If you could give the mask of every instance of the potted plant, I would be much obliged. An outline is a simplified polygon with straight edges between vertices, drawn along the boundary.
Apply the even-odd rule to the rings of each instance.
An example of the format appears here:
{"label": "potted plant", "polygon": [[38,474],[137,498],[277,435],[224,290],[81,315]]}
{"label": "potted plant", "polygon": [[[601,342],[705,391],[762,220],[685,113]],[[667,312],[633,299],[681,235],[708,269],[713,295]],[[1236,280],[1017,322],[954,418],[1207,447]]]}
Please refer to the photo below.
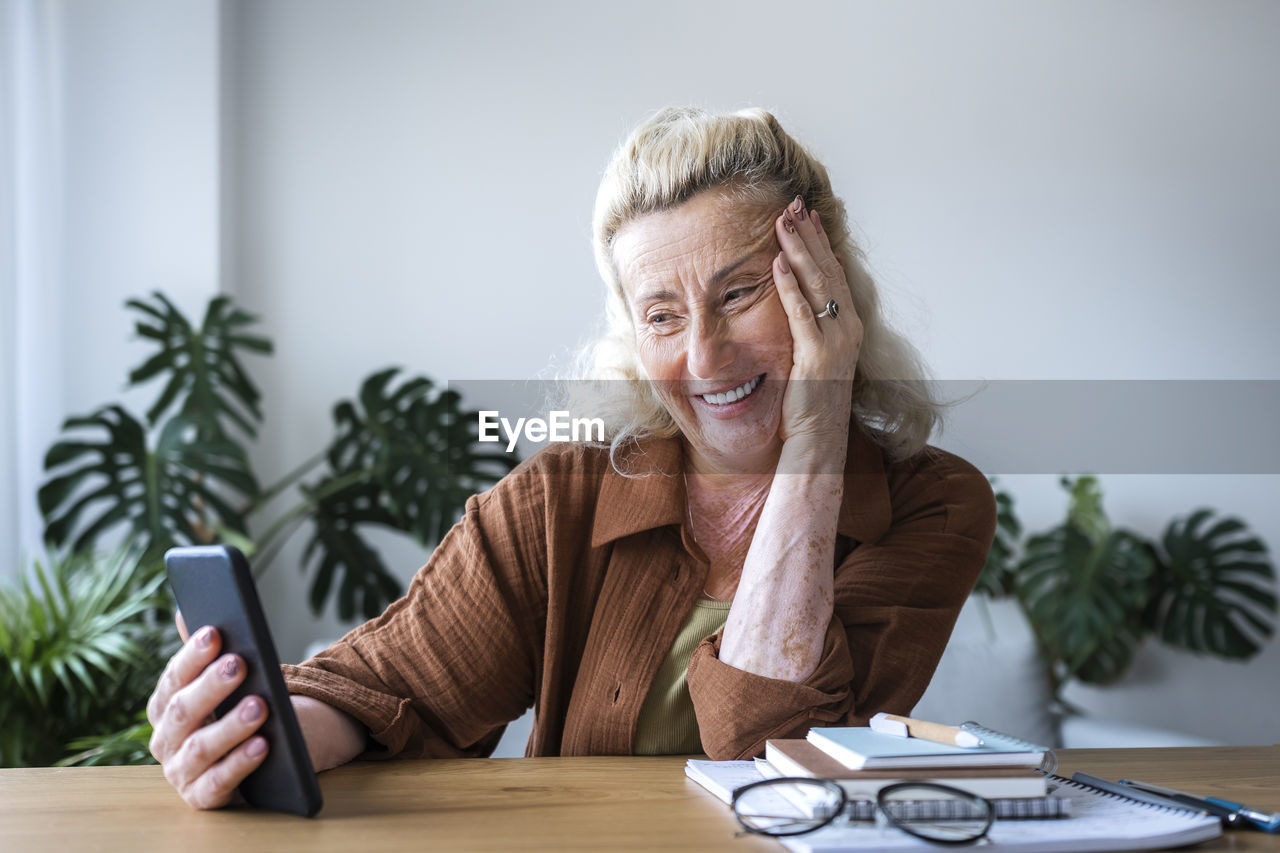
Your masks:
{"label": "potted plant", "polygon": [[47,566],[38,562],[20,583],[0,589],[0,696],[0,766],[34,766],[51,764],[73,752],[80,763],[136,763],[147,758],[149,726],[144,734],[138,727],[145,722],[138,700],[145,701],[175,640],[171,622],[158,617],[168,609],[161,586],[163,573],[142,562],[136,549],[120,549],[105,557],[81,554],[58,557]]}
{"label": "potted plant", "polygon": [[1067,517],[1056,527],[1024,537],[1010,494],[997,489],[997,533],[974,592],[995,598],[1010,597],[1019,604],[1034,635],[1055,699],[1061,703],[1062,688],[1072,679],[1099,686],[1116,682],[1130,666],[1139,643],[1149,635],[1174,648],[1236,660],[1251,658],[1273,634],[1276,609],[1275,571],[1265,544],[1241,521],[1203,508],[1171,521],[1157,540],[1112,525],[1102,507],[1102,493],[1096,476],[1081,476],[1060,481],[1069,494]]}

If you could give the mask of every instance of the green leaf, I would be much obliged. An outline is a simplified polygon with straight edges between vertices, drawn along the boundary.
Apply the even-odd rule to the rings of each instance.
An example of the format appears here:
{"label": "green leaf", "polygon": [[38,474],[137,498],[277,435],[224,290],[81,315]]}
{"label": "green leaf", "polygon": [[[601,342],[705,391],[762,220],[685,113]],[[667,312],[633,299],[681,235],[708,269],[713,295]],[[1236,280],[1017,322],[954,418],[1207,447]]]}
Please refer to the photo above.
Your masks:
{"label": "green leaf", "polygon": [[1185,519],[1174,519],[1165,530],[1156,554],[1157,564],[1152,598],[1144,614],[1144,623],[1166,643],[1195,652],[1206,652],[1233,659],[1244,659],[1254,656],[1274,631],[1277,602],[1275,591],[1275,570],[1264,543],[1251,533],[1241,520],[1230,517],[1215,520],[1214,511],[1200,508]]}
{"label": "green leaf", "polygon": [[[157,565],[140,562],[136,548],[101,558],[86,554],[59,557],[47,566],[36,562],[31,571],[32,580],[0,588],[0,615],[5,627],[0,633],[0,701],[4,722],[0,729],[0,766],[46,765],[65,754],[65,740],[112,731],[143,706],[164,662],[155,621],[164,575]],[[22,732],[22,737],[6,737],[9,732]]]}
{"label": "green leaf", "polygon": [[196,328],[162,293],[156,292],[147,300],[129,300],[126,305],[149,319],[136,323],[135,328],[140,337],[158,344],[160,349],[130,373],[130,384],[136,385],[167,376],[162,390],[147,412],[147,423],[155,425],[176,406],[176,412],[200,424],[203,435],[223,435],[232,423],[246,435],[253,436],[262,419],[259,391],[249,378],[240,361],[240,352],[268,354],[273,350],[270,340],[243,332],[245,327],[256,323],[256,318],[233,307],[229,298],[223,294],[210,300],[200,327]]}
{"label": "green leaf", "polygon": [[458,393],[446,389],[439,392],[427,377],[413,377],[397,384],[398,368],[388,368],[372,374],[361,384],[356,401],[343,400],[334,406],[336,434],[326,454],[331,474],[303,491],[315,502],[314,531],[305,551],[304,563],[314,574],[309,598],[317,614],[336,589],[340,614],[376,616],[401,590],[358,531],[362,525],[378,525],[408,533],[427,548],[437,543],[460,516],[468,497],[491,486],[518,464],[518,458],[479,450],[477,426],[479,412],[463,409]]}
{"label": "green leaf", "polygon": [[376,617],[389,602],[401,594],[400,584],[389,572],[380,556],[357,532],[354,522],[383,523],[385,517],[369,498],[370,487],[358,485],[325,499],[317,509],[314,518],[315,532],[305,551],[304,562],[310,562],[314,552],[319,558],[309,603],[316,614],[321,611],[334,579],[340,571],[342,577],[338,599],[338,615],[344,620],[351,620],[359,614],[366,619]]}
{"label": "green leaf", "polygon": [[56,762],[55,767],[133,764],[154,764],[158,762],[150,755],[149,744],[153,729],[143,713],[134,716],[135,721],[116,731],[77,738],[69,742],[66,747],[75,753]]}
{"label": "green leaf", "polygon": [[[133,537],[157,548],[173,542],[202,544],[212,540],[214,526],[243,531],[246,525],[242,508],[250,506],[259,489],[244,449],[226,437],[203,437],[200,422],[183,416],[170,418],[160,432],[154,448],[149,447],[144,426],[120,406],[107,406],[88,416],[67,420],[76,437],[57,444],[46,459],[47,482],[39,490],[38,501],[46,522],[45,538],[57,546],[73,542],[75,550],[88,549],[106,532],[126,526]],[[77,464],[71,471],[58,465]],[[199,520],[201,527],[193,527],[192,520]]]}
{"label": "green leaf", "polygon": [[1063,678],[1077,677],[1084,682],[1103,684],[1114,682],[1129,665],[1143,628],[1139,617],[1147,600],[1149,579],[1155,566],[1144,539],[1125,531],[1111,529],[1101,505],[1101,494],[1095,481],[1080,485],[1088,477],[1073,482],[1063,480],[1072,493],[1072,510],[1066,523],[1046,533],[1030,537],[1016,570],[1018,596],[1049,659],[1061,663]]}
{"label": "green leaf", "polygon": [[[65,665],[72,672],[87,691],[96,698],[99,696],[98,686],[90,676],[83,659],[84,650],[80,649],[80,657],[73,656],[66,658]],[[68,684],[68,693],[77,692],[74,686]]]}
{"label": "green leaf", "polygon": [[1101,542],[1108,534],[1110,527],[1109,521],[1102,506],[1102,493],[1097,477],[1085,474],[1074,481],[1064,477],[1062,483],[1070,493],[1067,522],[1089,537],[1095,544]]}
{"label": "green leaf", "polygon": [[[1022,526],[1016,515],[1013,496],[1003,489],[997,489],[995,493],[997,508],[997,521],[995,535],[985,563],[976,583],[974,591],[994,597],[999,597],[1011,594],[1015,587],[1014,559],[1018,541],[1022,532]],[[993,487],[996,481],[992,478]]]}

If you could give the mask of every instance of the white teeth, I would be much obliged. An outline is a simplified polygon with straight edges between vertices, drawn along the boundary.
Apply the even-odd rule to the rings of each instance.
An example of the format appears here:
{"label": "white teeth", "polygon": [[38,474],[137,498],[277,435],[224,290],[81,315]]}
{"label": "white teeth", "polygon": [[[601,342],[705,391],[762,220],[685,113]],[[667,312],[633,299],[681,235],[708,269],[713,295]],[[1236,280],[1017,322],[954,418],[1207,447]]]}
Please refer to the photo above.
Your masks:
{"label": "white teeth", "polygon": [[701,395],[703,399],[714,405],[725,405],[742,399],[754,391],[761,381],[763,377],[757,377],[729,391],[706,395]]}

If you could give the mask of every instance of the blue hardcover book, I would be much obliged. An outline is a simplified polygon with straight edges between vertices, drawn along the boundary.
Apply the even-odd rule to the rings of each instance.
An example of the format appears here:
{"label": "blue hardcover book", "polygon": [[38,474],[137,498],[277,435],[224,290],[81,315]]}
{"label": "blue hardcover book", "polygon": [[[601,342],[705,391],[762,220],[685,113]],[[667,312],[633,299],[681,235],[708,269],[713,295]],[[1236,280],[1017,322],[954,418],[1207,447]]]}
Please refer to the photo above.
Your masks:
{"label": "blue hardcover book", "polygon": [[920,738],[904,737],[877,732],[868,727],[819,727],[811,729],[807,737],[809,742],[854,770],[939,767],[1041,766],[1049,749],[984,729],[979,732],[984,744],[980,747],[961,747],[942,744]]}

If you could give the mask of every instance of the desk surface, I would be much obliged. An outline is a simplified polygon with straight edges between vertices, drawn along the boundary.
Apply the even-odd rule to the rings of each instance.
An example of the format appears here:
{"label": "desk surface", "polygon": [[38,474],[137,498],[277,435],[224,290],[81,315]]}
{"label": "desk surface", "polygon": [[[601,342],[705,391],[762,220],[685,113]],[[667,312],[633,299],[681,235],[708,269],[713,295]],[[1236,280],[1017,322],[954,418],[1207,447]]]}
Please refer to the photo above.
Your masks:
{"label": "desk surface", "polygon": [[[679,850],[782,851],[781,845],[762,839],[732,837],[736,826],[728,808],[683,775],[682,758],[599,758],[570,758],[413,761],[353,764],[320,775],[326,805],[318,817],[310,820],[240,808],[206,813],[190,810],[164,780],[158,767],[0,769],[0,850],[175,851],[297,849],[310,851],[495,850]],[[1267,747],[1063,750],[1060,773],[1084,770],[1108,778],[1127,776],[1197,791],[1208,791],[1270,809],[1280,809],[1280,745]],[[1280,837],[1235,830],[1194,850],[1280,851]]]}

